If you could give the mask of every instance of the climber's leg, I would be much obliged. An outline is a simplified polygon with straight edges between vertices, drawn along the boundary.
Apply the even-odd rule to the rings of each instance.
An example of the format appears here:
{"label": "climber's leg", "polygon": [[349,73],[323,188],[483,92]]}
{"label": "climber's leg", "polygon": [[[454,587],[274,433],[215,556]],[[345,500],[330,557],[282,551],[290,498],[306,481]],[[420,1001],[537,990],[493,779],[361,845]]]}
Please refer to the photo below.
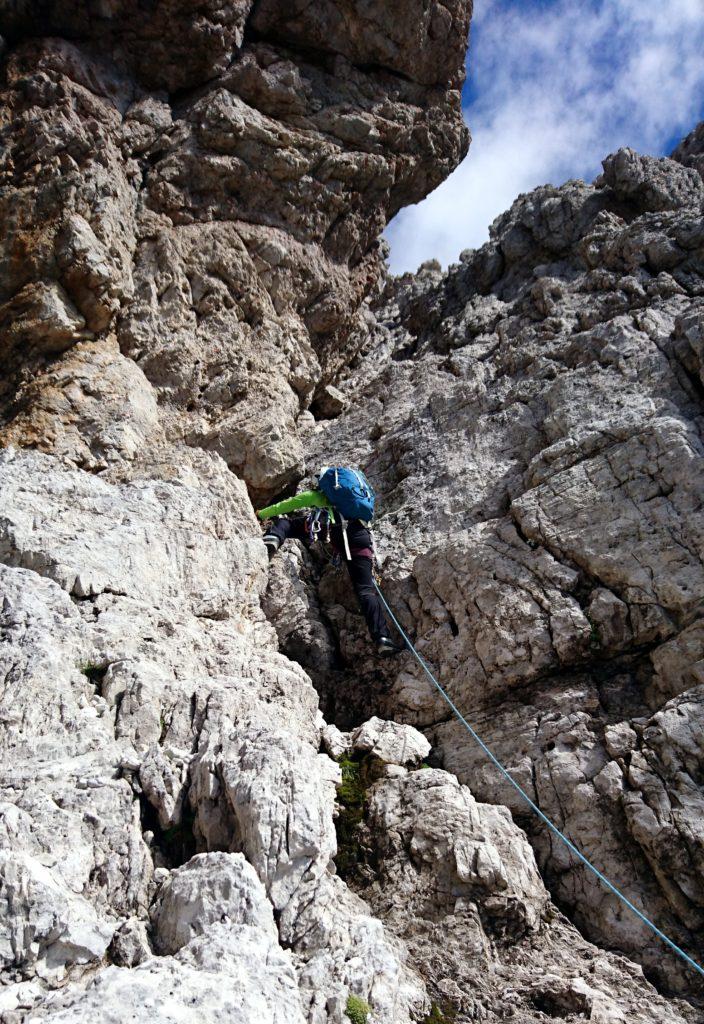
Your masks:
{"label": "climber's leg", "polygon": [[386,621],[382,604],[373,584],[373,566],[372,559],[365,555],[353,555],[351,560],[345,561],[362,611],[371,637],[377,644],[381,653],[395,653],[398,649],[389,636],[390,632]]}
{"label": "climber's leg", "polygon": [[267,524],[263,539],[271,559],[283,542],[290,538],[305,541],[306,537],[305,518],[288,519],[282,516],[275,519]]}

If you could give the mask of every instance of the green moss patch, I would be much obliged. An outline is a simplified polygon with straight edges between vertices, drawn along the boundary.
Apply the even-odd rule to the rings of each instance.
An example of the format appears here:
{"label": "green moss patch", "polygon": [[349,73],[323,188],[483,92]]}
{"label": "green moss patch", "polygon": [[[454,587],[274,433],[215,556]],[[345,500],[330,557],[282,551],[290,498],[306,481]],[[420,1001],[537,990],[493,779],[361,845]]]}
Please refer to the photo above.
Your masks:
{"label": "green moss patch", "polygon": [[436,1003],[432,1003],[430,1013],[423,1018],[421,1024],[453,1024],[456,1020],[456,1014],[454,1008],[447,1004],[443,1005],[442,1008]]}
{"label": "green moss patch", "polygon": [[344,756],[339,762],[342,773],[342,779],[337,791],[340,812],[336,820],[336,827],[338,851],[335,860],[338,873],[343,880],[347,880],[355,873],[360,860],[359,828],[364,818],[367,785],[363,763]]}

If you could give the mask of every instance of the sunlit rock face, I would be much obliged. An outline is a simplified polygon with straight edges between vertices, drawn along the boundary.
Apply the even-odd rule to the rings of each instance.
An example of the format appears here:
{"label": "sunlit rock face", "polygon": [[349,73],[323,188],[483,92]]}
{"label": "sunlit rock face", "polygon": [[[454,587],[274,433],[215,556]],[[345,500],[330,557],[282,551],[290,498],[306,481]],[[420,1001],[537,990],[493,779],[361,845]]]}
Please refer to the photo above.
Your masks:
{"label": "sunlit rock face", "polygon": [[0,942],[2,1020],[185,1019],[342,1024],[350,994],[369,1003],[380,1021],[410,1023],[431,1009],[424,983],[406,947],[335,874],[335,793],[341,770],[320,748],[318,697],[304,669],[283,655],[262,609],[268,567],[252,505],[296,483],[304,469],[301,430],[337,401],[332,379],[366,336],[360,306],[378,285],[382,260],[379,233],[398,208],[423,197],[457,165],[469,144],[459,102],[471,5],[420,4],[410,21],[384,5],[330,5],[305,28],[289,4],[158,2],[18,4],[0,14],[2,76],[0,104],[0,359],[0,520],[2,732]]}
{"label": "sunlit rock face", "polygon": [[[654,159],[625,149],[608,157],[598,181],[542,188],[521,197],[493,224],[490,241],[442,273],[435,263],[386,283],[364,353],[338,387],[344,395],[362,389],[364,398],[316,433],[320,460],[359,461],[384,495],[379,531],[387,595],[453,698],[529,794],[614,883],[700,960],[703,899],[700,867],[703,855],[701,710],[704,657],[701,598],[704,581],[704,450],[702,433],[704,289],[704,185],[697,169],[701,126],[676,150],[677,159]],[[667,990],[696,994],[696,978],[544,830],[452,716],[417,664],[407,657],[380,684],[368,669],[366,687],[343,671],[336,703],[395,717],[423,729],[433,742],[435,763],[458,775],[478,799],[499,802],[526,828],[544,878],[561,906],[593,941],[626,952]],[[363,632],[329,574],[320,589],[331,593],[341,652],[351,660]]]}
{"label": "sunlit rock face", "polygon": [[295,1024],[344,1024],[366,1004],[374,1024],[486,1020],[694,1021],[696,987],[548,841],[470,747],[406,656],[383,666],[373,657],[346,580],[295,545],[268,564],[253,506],[293,486],[323,457],[360,462],[384,496],[379,531],[387,591],[427,657],[530,792],[592,857],[696,954],[699,922],[698,705],[702,637],[698,609],[701,195],[694,139],[679,163],[617,153],[596,187],[574,184],[524,197],[495,226],[492,243],[445,274],[433,263],[395,282],[384,278],[381,232],[390,216],[443,181],[468,148],[459,99],[471,5],[467,0],[317,4],[116,0],[100,4],[18,2],[2,14],[0,125],[0,718],[4,771],[0,780],[0,1015],[4,1021]]}
{"label": "sunlit rock face", "polygon": [[381,259],[378,234],[400,206],[420,200],[452,170],[467,150],[468,134],[459,109],[470,4],[414,3],[412,11],[376,3],[361,11],[344,2],[323,4],[314,17],[286,4],[198,4],[176,0],[146,8],[130,2],[107,4],[97,17],[89,4],[21,4],[0,26],[10,43],[4,58],[1,178],[3,222],[1,316],[6,376],[0,396],[7,440],[62,454],[89,470],[133,458],[163,437],[217,452],[259,498],[275,493],[301,477],[304,457],[296,422],[331,376],[360,345],[359,306],[378,281]]}

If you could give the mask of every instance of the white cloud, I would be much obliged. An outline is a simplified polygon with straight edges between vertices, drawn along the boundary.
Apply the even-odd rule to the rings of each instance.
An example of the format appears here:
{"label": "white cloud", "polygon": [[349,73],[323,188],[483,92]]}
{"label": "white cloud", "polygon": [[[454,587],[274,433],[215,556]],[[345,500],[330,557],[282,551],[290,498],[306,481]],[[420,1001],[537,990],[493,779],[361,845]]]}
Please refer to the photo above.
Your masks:
{"label": "white cloud", "polygon": [[704,110],[704,5],[701,0],[550,0],[476,0],[469,64],[475,98],[466,112],[473,137],[470,153],[454,174],[423,202],[400,213],[386,231],[391,244],[391,266],[394,273],[415,269],[424,260],[435,257],[445,264],[456,259],[461,249],[481,245],[488,236],[488,226],[520,193],[549,182],[558,184],[571,177],[593,178],[599,171],[602,157],[625,144],[644,152],[659,153],[672,137],[689,131]]}

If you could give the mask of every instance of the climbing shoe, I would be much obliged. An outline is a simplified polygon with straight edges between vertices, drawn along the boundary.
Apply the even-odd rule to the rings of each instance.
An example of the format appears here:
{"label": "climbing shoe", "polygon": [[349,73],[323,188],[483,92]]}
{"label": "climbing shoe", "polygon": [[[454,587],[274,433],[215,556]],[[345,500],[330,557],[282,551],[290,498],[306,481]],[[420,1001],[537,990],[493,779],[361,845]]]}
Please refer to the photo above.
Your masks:
{"label": "climbing shoe", "polygon": [[269,560],[273,557],[276,552],[281,545],[282,541],[279,537],[273,534],[264,534],[263,540],[267,548]]}
{"label": "climbing shoe", "polygon": [[377,652],[379,656],[388,657],[396,655],[402,652],[405,648],[397,643],[389,637],[383,636],[377,640]]}

